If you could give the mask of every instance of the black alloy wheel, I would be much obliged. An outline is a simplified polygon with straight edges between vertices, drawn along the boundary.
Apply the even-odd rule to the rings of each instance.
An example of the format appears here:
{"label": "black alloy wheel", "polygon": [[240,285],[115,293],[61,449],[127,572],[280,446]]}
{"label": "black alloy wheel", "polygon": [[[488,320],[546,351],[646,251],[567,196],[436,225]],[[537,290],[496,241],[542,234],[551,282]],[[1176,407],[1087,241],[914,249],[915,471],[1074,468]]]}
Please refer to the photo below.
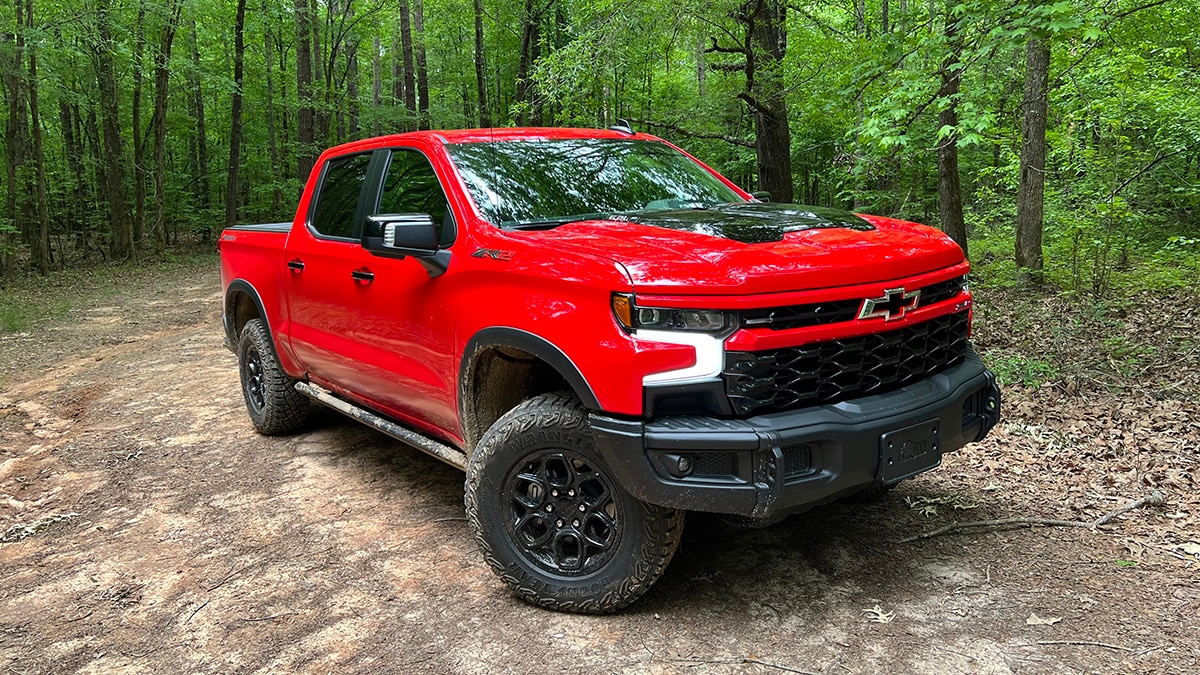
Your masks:
{"label": "black alloy wheel", "polygon": [[565,576],[587,575],[601,568],[612,559],[619,541],[622,517],[608,478],[577,452],[556,448],[536,453],[516,465],[506,481],[504,492],[509,512],[509,531],[525,558],[548,572]]}
{"label": "black alloy wheel", "polygon": [[602,459],[588,423],[588,413],[576,397],[562,393],[549,393],[529,398],[498,419],[475,446],[468,465],[465,500],[468,522],[484,556],[495,573],[525,601],[554,610],[584,613],[605,613],[620,609],[643,595],[662,574],[678,546],[683,523],[683,511],[640,502],[623,489]]}

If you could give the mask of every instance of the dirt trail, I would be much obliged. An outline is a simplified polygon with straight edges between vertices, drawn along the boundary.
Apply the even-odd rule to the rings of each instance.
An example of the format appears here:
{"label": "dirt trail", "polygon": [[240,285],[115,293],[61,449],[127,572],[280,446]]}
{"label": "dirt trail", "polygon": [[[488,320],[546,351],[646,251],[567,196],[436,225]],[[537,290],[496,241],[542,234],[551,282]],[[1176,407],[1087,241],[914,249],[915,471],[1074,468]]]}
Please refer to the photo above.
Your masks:
{"label": "dirt trail", "polygon": [[[612,617],[580,617],[541,611],[512,598],[483,563],[462,521],[462,473],[330,412],[304,434],[279,439],[255,435],[244,413],[233,356],[221,346],[217,272],[208,268],[173,270],[104,307],[84,308],[49,327],[0,339],[0,371],[14,374],[0,397],[0,654],[2,673],[454,672],[459,673],[917,673],[1200,672],[1200,558],[1144,534],[1195,515],[1194,486],[1166,487],[1168,506],[1134,512],[1106,532],[1048,529],[952,535],[901,546],[893,542],[955,520],[1027,515],[1063,516],[1058,497],[1027,474],[1006,470],[1008,454],[1051,447],[1029,421],[1008,420],[991,440],[950,458],[936,474],[906,483],[879,505],[826,507],[765,530],[740,533],[704,516],[690,517],[683,546],[662,581],[632,608]],[[1085,484],[1088,518],[1119,505],[1121,494],[1102,494]],[[1197,420],[1196,405],[1177,402],[1177,414]],[[1159,440],[1166,453],[1176,447],[1168,429]]]}

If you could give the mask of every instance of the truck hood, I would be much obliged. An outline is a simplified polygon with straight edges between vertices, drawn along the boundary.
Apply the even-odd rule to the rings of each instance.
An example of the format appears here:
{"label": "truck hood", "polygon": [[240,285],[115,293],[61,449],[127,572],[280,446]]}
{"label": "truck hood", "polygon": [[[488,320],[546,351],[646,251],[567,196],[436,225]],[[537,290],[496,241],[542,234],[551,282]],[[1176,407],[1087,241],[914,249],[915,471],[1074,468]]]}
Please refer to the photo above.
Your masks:
{"label": "truck hood", "polygon": [[962,251],[948,236],[933,228],[897,220],[816,207],[762,203],[740,203],[704,208],[619,214],[606,219],[571,223],[547,231],[527,233],[547,244],[611,260],[625,267],[637,293],[704,295],[751,294],[827,288],[851,284],[890,281],[962,263]]}

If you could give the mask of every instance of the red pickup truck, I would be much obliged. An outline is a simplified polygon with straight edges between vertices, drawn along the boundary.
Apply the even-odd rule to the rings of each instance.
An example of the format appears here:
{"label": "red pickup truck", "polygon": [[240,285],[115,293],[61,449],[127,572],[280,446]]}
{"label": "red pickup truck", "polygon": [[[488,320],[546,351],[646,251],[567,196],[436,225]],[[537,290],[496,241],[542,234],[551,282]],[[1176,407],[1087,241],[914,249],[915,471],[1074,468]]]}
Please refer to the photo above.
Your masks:
{"label": "red pickup truck", "polygon": [[358,141],[328,150],[317,161],[292,223],[234,226],[220,236],[226,343],[237,354],[249,416],[260,433],[283,434],[302,428],[312,401],[332,407],[466,471],[465,504],[471,529],[488,563],[524,600],[559,610],[606,613],[635,601],[660,577],[678,545],[685,510],[725,514],[756,526],[855,493],[879,491],[940,464],[943,454],[983,438],[999,419],[1000,390],[969,343],[972,304],[963,252],[940,231],[913,223],[816,207],[761,202],[671,143],[618,126],[612,130],[506,129],[417,132]]}

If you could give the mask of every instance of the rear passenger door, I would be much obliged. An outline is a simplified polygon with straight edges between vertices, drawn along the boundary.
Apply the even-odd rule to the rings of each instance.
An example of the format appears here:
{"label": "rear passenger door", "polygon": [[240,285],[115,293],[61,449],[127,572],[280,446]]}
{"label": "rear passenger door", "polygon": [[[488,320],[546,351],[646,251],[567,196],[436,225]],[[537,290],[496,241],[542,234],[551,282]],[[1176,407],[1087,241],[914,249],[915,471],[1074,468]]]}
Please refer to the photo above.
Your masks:
{"label": "rear passenger door", "polygon": [[[364,249],[359,249],[361,266],[373,274],[372,282],[360,292],[359,311],[349,333],[359,346],[359,376],[364,395],[385,412],[443,438],[457,430],[455,387],[457,378],[453,356],[454,312],[453,291],[457,284],[453,257],[446,273],[431,277],[425,267],[412,257],[400,259],[373,255]],[[367,214],[429,214],[439,226],[439,248],[450,249],[456,240],[457,223],[439,178],[426,155],[416,148],[394,148],[380,152],[380,175],[378,194],[368,201]],[[377,225],[364,218],[365,235],[383,236],[369,230]]]}

